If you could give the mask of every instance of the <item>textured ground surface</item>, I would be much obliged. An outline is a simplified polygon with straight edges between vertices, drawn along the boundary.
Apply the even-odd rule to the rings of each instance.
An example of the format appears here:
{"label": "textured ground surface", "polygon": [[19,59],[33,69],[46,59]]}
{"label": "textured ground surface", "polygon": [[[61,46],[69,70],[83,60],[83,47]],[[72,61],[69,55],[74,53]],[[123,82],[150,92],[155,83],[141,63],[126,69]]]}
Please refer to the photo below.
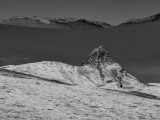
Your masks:
{"label": "textured ground surface", "polygon": [[[120,89],[108,89],[109,87],[98,88],[85,85],[80,85],[76,86],[73,84],[67,84],[58,80],[51,79],[44,76],[36,76],[25,74],[18,73],[11,71],[5,71],[1,70],[0,73],[0,120],[62,120],[77,120],[75,119],[84,120],[160,120],[160,100],[158,97],[160,92],[153,92],[159,90],[158,85],[159,84],[151,83],[149,87],[145,87],[142,91],[146,90],[146,94],[139,91],[128,91]],[[156,96],[150,95],[152,91]]]}

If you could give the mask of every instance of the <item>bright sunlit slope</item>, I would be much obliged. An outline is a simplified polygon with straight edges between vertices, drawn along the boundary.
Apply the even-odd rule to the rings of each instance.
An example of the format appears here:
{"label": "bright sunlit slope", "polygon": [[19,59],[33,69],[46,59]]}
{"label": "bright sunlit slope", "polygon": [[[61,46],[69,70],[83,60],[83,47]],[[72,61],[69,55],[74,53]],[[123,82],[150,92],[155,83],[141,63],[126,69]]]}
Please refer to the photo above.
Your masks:
{"label": "bright sunlit slope", "polygon": [[[13,119],[11,120],[24,119],[24,120],[31,119],[43,119],[47,120],[56,119],[67,120],[65,119],[81,120],[85,120],[89,119],[96,120],[102,119],[100,120],[129,120],[133,119],[138,120],[143,119],[150,120],[148,119],[160,120],[160,100],[158,91],[154,96],[148,92],[155,90],[153,86],[152,89],[148,89],[148,87],[143,85],[139,82],[133,76],[129,75],[129,77],[126,76],[123,80],[124,88],[119,88],[116,80],[108,83],[102,84],[102,80],[98,71],[94,68],[88,65],[83,66],[81,67],[69,65],[64,63],[56,62],[45,61],[43,62],[26,64],[22,65],[12,66],[5,66],[1,68],[0,73],[0,118],[4,120]],[[131,90],[142,90],[147,88],[146,94],[141,92]],[[108,66],[108,73],[110,68],[117,70],[118,69],[112,66]],[[112,78],[112,76],[106,77],[106,80]],[[127,82],[125,82],[127,78]]]}
{"label": "bright sunlit slope", "polygon": [[98,46],[100,47],[94,49],[89,56],[89,60],[82,65],[84,66],[75,66],[67,64],[61,62],[47,61],[17,65],[12,65],[4,66],[0,67],[0,118],[4,120],[13,119],[11,120],[22,119],[43,119],[47,120],[56,119],[67,120],[65,119],[82,120],[89,120],[87,119],[97,120],[101,119],[102,120],[129,120],[133,119],[137,120],[144,119],[151,120],[149,119],[160,120],[160,89],[155,83],[149,84],[153,86],[148,86],[141,83],[136,78],[125,71],[121,66],[121,65],[113,61],[108,53],[103,46]]}

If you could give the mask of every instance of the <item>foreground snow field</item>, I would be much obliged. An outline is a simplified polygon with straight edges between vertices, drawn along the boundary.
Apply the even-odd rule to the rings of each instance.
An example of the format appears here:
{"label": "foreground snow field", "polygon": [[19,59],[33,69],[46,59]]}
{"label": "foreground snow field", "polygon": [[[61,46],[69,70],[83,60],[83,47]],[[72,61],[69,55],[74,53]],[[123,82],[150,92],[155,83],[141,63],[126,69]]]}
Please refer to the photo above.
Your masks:
{"label": "foreground snow field", "polygon": [[[150,120],[160,120],[160,98],[158,98],[160,89],[158,85],[156,86],[144,86],[140,89],[132,89],[120,88],[116,87],[116,82],[106,84],[105,86],[99,87],[96,86],[95,81],[91,81],[83,75],[78,74],[77,70],[82,67],[73,66],[58,62],[44,62],[34,63],[15,66],[5,66],[1,67],[0,74],[0,120],[40,120],[77,120],[75,119],[82,120],[128,120],[132,119],[139,120],[143,119]],[[93,78],[92,73],[88,78]],[[149,94],[143,94],[143,92],[147,93]],[[96,77],[96,71],[95,74]],[[96,79],[99,80],[99,78]]]}

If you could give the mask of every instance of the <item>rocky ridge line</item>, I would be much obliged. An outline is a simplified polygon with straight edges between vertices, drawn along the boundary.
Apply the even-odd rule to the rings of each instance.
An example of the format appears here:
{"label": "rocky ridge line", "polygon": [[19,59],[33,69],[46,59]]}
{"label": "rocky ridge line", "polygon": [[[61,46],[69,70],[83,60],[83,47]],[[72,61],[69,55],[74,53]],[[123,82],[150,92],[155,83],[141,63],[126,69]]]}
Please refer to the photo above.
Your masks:
{"label": "rocky ridge line", "polygon": [[38,24],[38,22],[43,23],[49,25],[55,25],[53,24],[62,25],[66,25],[68,28],[73,29],[73,25],[80,25],[85,24],[83,25],[88,25],[96,27],[100,29],[105,29],[113,27],[110,24],[103,22],[92,20],[81,19],[71,18],[52,18],[44,17],[30,16],[32,17],[24,16],[15,16],[17,17],[13,17],[8,19],[1,20],[3,21],[0,23],[4,24],[8,24],[9,22],[9,24],[17,20],[24,20],[29,21],[35,23],[37,22]]}
{"label": "rocky ridge line", "polygon": [[156,14],[145,18],[139,19],[131,19],[119,25],[126,25],[139,24],[150,22],[159,21],[160,19],[160,13]]}

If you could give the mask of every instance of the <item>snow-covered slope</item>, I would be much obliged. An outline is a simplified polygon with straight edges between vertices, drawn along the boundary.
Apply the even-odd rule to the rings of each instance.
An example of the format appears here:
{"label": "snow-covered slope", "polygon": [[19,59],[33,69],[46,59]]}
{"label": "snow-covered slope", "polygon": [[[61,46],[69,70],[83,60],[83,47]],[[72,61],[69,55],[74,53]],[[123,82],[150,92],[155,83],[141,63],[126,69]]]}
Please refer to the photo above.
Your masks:
{"label": "snow-covered slope", "polygon": [[[123,84],[123,88],[119,88],[118,86],[118,82],[114,76],[110,76],[109,73],[111,70],[116,69],[117,69],[114,64],[108,66],[108,75],[105,79],[106,81],[103,80],[100,76],[100,74],[98,70],[88,65],[84,66],[74,66],[59,62],[44,61],[42,62],[32,63],[20,65],[15,65],[4,66],[0,68],[1,71],[8,70],[11,72],[23,73],[27,75],[33,75],[33,76],[42,78],[47,79],[54,82],[54,80],[55,80],[68,84],[76,86],[82,86],[97,87],[105,89],[117,90],[122,91],[137,91],[148,94],[153,95],[160,97],[160,91],[159,84],[157,83],[151,83],[149,84],[150,86],[145,85],[141,83],[133,76],[128,73],[127,74],[127,75],[123,77],[122,84]],[[112,78],[114,81],[115,82],[111,82]]]}
{"label": "snow-covered slope", "polygon": [[160,99],[160,83],[148,83],[149,86],[147,86],[140,90],[141,92],[153,95],[158,96]]}
{"label": "snow-covered slope", "polygon": [[[147,97],[139,95],[134,95],[114,90],[103,89],[95,87],[66,85],[34,78],[29,78],[24,76],[20,74],[9,73],[0,71],[0,119],[3,120],[37,120],[134,120],[142,120],[140,119],[149,120],[160,120],[160,99],[153,97]],[[10,69],[16,68],[16,66],[10,66]],[[43,72],[37,69],[37,72]],[[22,65],[21,68],[23,67],[26,65]],[[41,65],[39,68],[43,68]],[[30,71],[36,71],[30,69]],[[29,72],[29,68],[27,69]]]}
{"label": "snow-covered slope", "polygon": [[46,61],[34,63],[30,63],[21,65],[12,65],[4,66],[0,67],[0,120],[18,120],[16,119],[32,120],[77,120],[129,120],[133,119],[138,120],[142,119],[149,120],[160,120],[160,93],[154,91],[160,91],[159,86],[146,86],[139,82],[136,78],[124,71],[120,64],[113,62],[104,48],[101,46],[92,51],[87,62],[81,66],[74,66],[59,62]]}
{"label": "snow-covered slope", "polygon": [[[59,62],[44,61],[42,62],[32,63],[21,65],[15,65],[4,66],[0,68],[3,70],[9,70],[27,74],[45,78],[49,79],[58,80],[69,84],[76,85],[81,85],[98,86],[103,86],[107,84],[106,82],[105,84],[103,81],[98,70],[94,68],[93,69],[90,65],[82,66],[74,66],[66,64]],[[127,83],[124,86],[125,89],[125,86],[129,86],[133,87],[131,89],[138,86],[138,88],[141,88],[141,83],[138,82],[133,76],[129,75],[124,77],[124,85],[126,80]],[[107,67],[108,71],[109,73],[111,70],[112,69],[117,68],[113,65],[111,65]],[[104,79],[109,80],[114,79],[113,76],[108,76]],[[114,84],[112,83],[108,83],[109,84]],[[114,87],[117,86],[116,84]]]}
{"label": "snow-covered slope", "polygon": [[84,85],[86,80],[88,84],[93,86],[93,83],[92,83],[86,78],[82,76],[79,76],[78,72],[77,71],[78,67],[70,65],[65,64],[60,62],[56,62],[44,61],[43,62],[33,63],[21,65],[13,66],[13,65],[1,67],[4,69],[5,69],[18,72],[41,77],[53,80],[58,80],[69,84],[76,85]]}
{"label": "snow-covered slope", "polygon": [[139,90],[143,88],[144,86],[143,84],[139,82],[136,78],[124,71],[120,64],[113,62],[111,58],[109,57],[107,52],[103,46],[99,46],[99,47],[93,50],[86,65],[82,66],[74,66],[59,62],[44,61],[42,62],[25,64],[21,65],[15,65],[17,66],[12,65],[1,67],[2,70],[8,70],[26,74],[32,75],[49,79],[58,80],[65,83],[75,85],[83,85],[90,86],[103,87],[107,86],[107,88],[113,89],[117,89],[120,87],[124,89],[125,90]]}

